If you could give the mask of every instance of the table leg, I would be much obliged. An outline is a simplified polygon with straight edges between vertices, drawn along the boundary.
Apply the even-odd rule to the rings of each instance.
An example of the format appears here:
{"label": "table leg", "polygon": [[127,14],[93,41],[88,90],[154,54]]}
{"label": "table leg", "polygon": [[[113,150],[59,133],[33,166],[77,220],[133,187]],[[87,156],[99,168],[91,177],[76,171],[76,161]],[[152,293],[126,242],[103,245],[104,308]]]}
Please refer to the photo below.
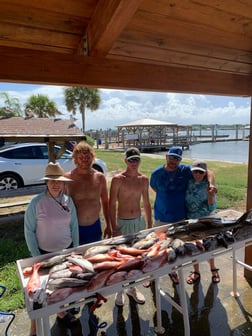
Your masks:
{"label": "table leg", "polygon": [[40,318],[36,320],[36,335],[39,336],[43,336],[43,332],[42,319]]}
{"label": "table leg", "polygon": [[158,334],[162,334],[166,331],[165,330],[162,326],[161,307],[161,300],[160,289],[160,285],[159,278],[155,280],[155,293],[156,301],[157,319],[157,326],[155,328],[155,332]]}
{"label": "table leg", "polygon": [[237,268],[236,253],[235,249],[232,249],[232,253],[233,267],[233,291],[231,292],[231,296],[238,297],[239,297],[239,294],[237,290]]}
{"label": "table leg", "polygon": [[50,325],[49,321],[49,317],[45,317],[44,319],[43,317],[43,324],[44,336],[51,336]]}
{"label": "table leg", "polygon": [[184,336],[190,336],[190,327],[188,310],[187,299],[185,287],[184,282],[184,276],[183,267],[182,267],[178,269],[179,279],[180,281],[179,286],[180,294],[180,298],[182,310],[184,325]]}

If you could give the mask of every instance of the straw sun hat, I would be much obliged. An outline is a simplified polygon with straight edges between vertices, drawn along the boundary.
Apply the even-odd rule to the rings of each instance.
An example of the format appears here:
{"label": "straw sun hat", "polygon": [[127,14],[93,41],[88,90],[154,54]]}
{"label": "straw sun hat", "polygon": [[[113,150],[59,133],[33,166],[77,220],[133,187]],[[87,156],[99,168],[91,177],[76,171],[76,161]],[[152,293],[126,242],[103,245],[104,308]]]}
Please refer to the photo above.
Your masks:
{"label": "straw sun hat", "polygon": [[41,179],[44,180],[58,180],[56,181],[70,182],[74,180],[67,178],[62,175],[64,175],[64,171],[61,166],[57,163],[50,162],[47,166],[45,170],[45,176]]}

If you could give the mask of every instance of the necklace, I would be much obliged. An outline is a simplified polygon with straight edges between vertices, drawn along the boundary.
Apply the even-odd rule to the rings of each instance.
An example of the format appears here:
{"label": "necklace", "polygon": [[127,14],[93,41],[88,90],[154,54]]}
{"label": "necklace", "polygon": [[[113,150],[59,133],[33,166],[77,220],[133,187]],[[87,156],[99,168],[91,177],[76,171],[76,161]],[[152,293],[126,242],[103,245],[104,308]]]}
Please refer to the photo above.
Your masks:
{"label": "necklace", "polygon": [[61,203],[62,197],[62,192],[61,194],[60,201],[57,200],[51,193],[47,187],[47,190],[49,194],[57,204],[59,204],[64,211],[69,212],[70,212],[70,210],[68,206]]}

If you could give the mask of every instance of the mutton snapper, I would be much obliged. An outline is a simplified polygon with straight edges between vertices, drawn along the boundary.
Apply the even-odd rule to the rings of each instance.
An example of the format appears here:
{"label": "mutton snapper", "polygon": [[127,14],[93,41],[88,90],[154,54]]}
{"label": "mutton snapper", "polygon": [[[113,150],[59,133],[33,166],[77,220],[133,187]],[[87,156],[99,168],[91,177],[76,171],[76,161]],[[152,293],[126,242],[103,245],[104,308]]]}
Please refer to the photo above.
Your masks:
{"label": "mutton snapper", "polygon": [[85,289],[85,287],[66,287],[62,288],[59,288],[55,289],[52,293],[48,295],[47,299],[47,303],[50,304],[56,303],[64,300],[74,293],[78,292]]}
{"label": "mutton snapper", "polygon": [[125,245],[126,246],[123,245],[119,246],[118,245],[118,249],[121,253],[125,254],[128,254],[133,256],[137,256],[149,251],[148,249],[138,249],[133,247],[129,247]]}
{"label": "mutton snapper", "polygon": [[129,259],[127,260],[117,267],[117,270],[124,271],[128,271],[132,269],[137,269],[142,267],[144,263],[144,259],[142,257],[138,256],[133,259]]}
{"label": "mutton snapper", "polygon": [[94,264],[94,267],[93,265],[95,271],[100,271],[113,268],[114,269],[118,268],[121,264],[125,263],[127,261],[124,261],[123,259],[119,261],[107,261],[101,262]]}
{"label": "mutton snapper", "polygon": [[137,280],[144,276],[144,274],[142,270],[138,269],[133,269],[129,271],[128,270],[126,277],[125,276],[126,280]]}
{"label": "mutton snapper", "polygon": [[105,270],[97,273],[89,282],[86,287],[87,290],[90,291],[94,291],[99,289],[105,286],[107,280],[111,274],[115,272],[115,270],[113,269],[108,269],[110,270]]}
{"label": "mutton snapper", "polygon": [[127,271],[118,271],[110,275],[106,281],[106,286],[108,286],[116,284],[116,283],[124,281],[127,274]]}
{"label": "mutton snapper", "polygon": [[107,261],[113,261],[116,259],[111,255],[110,255],[107,253],[100,253],[92,256],[86,257],[84,258],[86,259],[92,263],[95,263]]}
{"label": "mutton snapper", "polygon": [[167,262],[167,251],[165,250],[161,253],[155,256],[146,258],[145,262],[142,268],[142,271],[145,273],[151,272],[159,268]]}

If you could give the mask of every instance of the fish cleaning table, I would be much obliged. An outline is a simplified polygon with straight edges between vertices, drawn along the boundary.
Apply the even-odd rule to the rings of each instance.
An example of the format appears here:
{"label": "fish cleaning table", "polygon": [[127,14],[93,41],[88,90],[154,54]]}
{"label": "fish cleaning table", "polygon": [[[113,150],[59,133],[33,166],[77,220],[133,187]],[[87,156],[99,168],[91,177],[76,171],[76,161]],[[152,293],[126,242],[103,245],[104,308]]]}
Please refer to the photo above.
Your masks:
{"label": "fish cleaning table", "polygon": [[[96,299],[98,293],[105,297],[131,286],[135,286],[149,280],[155,281],[157,320],[155,330],[157,334],[163,334],[165,331],[162,325],[161,310],[161,295],[176,309],[183,315],[184,327],[184,336],[190,336],[190,328],[184,278],[184,269],[191,266],[196,263],[200,263],[220,256],[226,253],[232,252],[233,256],[233,285],[232,292],[234,296],[238,296],[237,283],[237,264],[252,271],[252,267],[243,263],[236,258],[236,250],[252,245],[252,237],[249,238],[243,239],[230,244],[227,248],[221,247],[214,250],[201,252],[195,255],[186,255],[177,257],[173,262],[165,264],[159,268],[147,273],[144,273],[142,277],[133,281],[126,280],[109,286],[104,286],[91,292],[86,289],[80,289],[63,300],[51,304],[47,304],[46,300],[43,300],[41,307],[34,307],[33,301],[29,296],[26,288],[29,278],[23,276],[23,270],[41,261],[57,255],[64,255],[71,252],[78,253],[83,253],[91,247],[111,243],[114,238],[86,245],[75,248],[61,251],[57,253],[51,253],[37,257],[17,260],[18,272],[24,295],[27,312],[30,318],[36,320],[38,336],[50,336],[49,316],[53,315],[71,308],[83,305]],[[168,293],[164,292],[160,286],[160,278],[172,272],[177,270],[180,280],[179,288],[180,304],[174,301]],[[151,232],[167,232],[167,226],[163,226],[146,230],[142,232],[147,234]],[[42,286],[45,285],[48,279],[48,275],[41,275]]]}

